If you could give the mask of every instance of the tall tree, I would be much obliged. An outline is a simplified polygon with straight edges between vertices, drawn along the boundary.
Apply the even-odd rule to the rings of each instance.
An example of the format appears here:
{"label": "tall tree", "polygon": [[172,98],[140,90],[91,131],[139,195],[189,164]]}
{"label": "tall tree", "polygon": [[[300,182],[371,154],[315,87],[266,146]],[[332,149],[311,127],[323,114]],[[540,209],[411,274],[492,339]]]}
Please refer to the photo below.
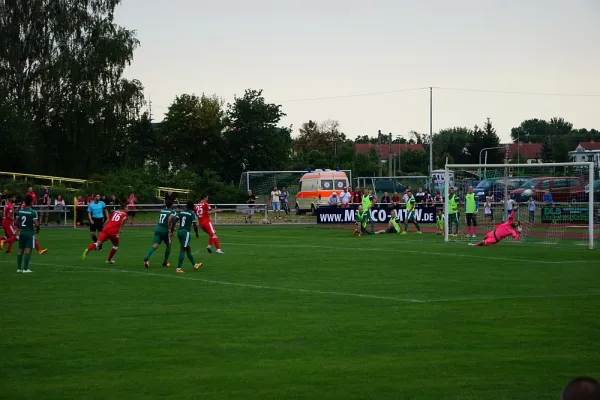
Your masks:
{"label": "tall tree", "polygon": [[205,169],[216,171],[220,170],[223,164],[223,153],[224,141],[222,136],[224,112],[222,107],[224,102],[215,95],[211,96],[203,95],[199,97],[195,95],[184,94],[177,97],[170,106],[160,127],[160,152],[157,157],[159,164],[165,167],[172,167],[178,170],[184,168],[189,169],[199,174]]}
{"label": "tall tree", "polygon": [[15,160],[7,152],[16,151],[22,164],[15,166],[24,171],[66,175],[87,176],[90,171],[101,169],[118,162],[117,151],[120,147],[120,142],[132,120],[139,118],[140,109],[143,105],[143,89],[140,82],[122,78],[124,67],[132,61],[134,49],[139,45],[134,32],[114,24],[114,11],[120,0],[74,0],[68,1],[38,0],[34,1],[5,1],[0,9],[0,111],[9,113],[10,125],[2,128],[3,137],[17,138],[9,142],[17,148],[1,149],[0,164],[2,168],[16,167],[4,163]]}
{"label": "tall tree", "polygon": [[305,152],[309,152],[313,150],[317,150],[321,152],[331,152],[336,153],[339,147],[349,141],[344,133],[339,131],[339,121],[328,120],[321,123],[310,120],[302,124],[299,137],[295,141],[294,147],[298,151]]}
{"label": "tall tree", "polygon": [[252,90],[248,89],[242,97],[235,97],[234,102],[228,106],[226,117],[226,125],[225,138],[227,142],[228,159],[224,166],[226,181],[239,180],[240,173],[249,168],[253,170],[277,170],[285,168],[290,161],[292,147],[291,128],[278,126],[284,114],[280,105],[267,103],[262,94],[262,90]]}
{"label": "tall tree", "polygon": [[146,111],[139,119],[132,121],[128,128],[122,143],[123,147],[119,154],[122,160],[120,164],[129,168],[136,169],[144,167],[147,161],[150,161],[156,153],[157,143],[157,134]]}
{"label": "tall tree", "polygon": [[553,130],[547,121],[538,119],[531,119],[524,121],[517,127],[511,129],[511,138],[514,143],[518,141],[522,142],[543,143],[544,138],[553,135]]}

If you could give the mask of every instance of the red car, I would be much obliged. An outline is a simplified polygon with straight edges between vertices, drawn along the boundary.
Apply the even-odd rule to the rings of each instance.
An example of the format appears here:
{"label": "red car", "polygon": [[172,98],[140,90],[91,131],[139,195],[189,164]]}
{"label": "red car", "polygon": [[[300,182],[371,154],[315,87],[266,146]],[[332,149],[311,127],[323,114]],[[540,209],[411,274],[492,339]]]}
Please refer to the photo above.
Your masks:
{"label": "red car", "polygon": [[579,177],[543,177],[541,178],[533,178],[529,180],[517,189],[512,192],[512,197],[518,202],[526,202],[531,195],[537,202],[542,201],[544,193],[549,192],[552,196],[552,202],[585,201],[585,182],[583,178]]}

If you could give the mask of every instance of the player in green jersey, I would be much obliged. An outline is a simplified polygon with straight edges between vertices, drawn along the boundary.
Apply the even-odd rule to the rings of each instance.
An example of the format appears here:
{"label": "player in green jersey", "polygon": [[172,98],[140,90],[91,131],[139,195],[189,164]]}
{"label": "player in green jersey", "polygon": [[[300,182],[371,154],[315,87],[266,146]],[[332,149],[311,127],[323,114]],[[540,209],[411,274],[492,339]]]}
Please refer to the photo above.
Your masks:
{"label": "player in green jersey", "polygon": [[382,230],[375,232],[377,234],[400,233],[402,232],[402,228],[400,224],[400,220],[398,216],[397,215],[395,210],[392,210],[390,214],[391,216],[390,220],[388,224],[388,228],[384,230]]}
{"label": "player in green jersey", "polygon": [[369,211],[364,210],[362,203],[358,208],[355,214],[355,219],[357,226],[352,235],[357,235],[359,236],[372,234],[374,233],[367,230],[367,223],[370,219],[370,215]]}
{"label": "player in green jersey", "polygon": [[[455,193],[455,188],[449,188],[449,192],[448,201],[449,208],[448,212],[449,218],[448,225],[449,235],[454,236],[454,237],[458,236],[459,224],[459,207],[461,204],[459,197]],[[454,233],[452,233],[452,226],[454,226]]]}
{"label": "player in green jersey", "polygon": [[144,260],[144,264],[145,268],[150,268],[149,259],[160,244],[164,242],[166,247],[162,267],[170,267],[169,258],[171,250],[172,232],[175,224],[174,219],[176,213],[173,209],[173,201],[170,200],[166,202],[166,208],[160,211],[157,224],[154,232],[153,245],[148,251]]}
{"label": "player in green jersey", "polygon": [[[31,208],[33,200],[31,195],[25,195],[25,207],[18,212],[17,217],[17,223],[20,229],[19,240],[19,250],[17,258],[17,263],[18,267],[17,272],[28,273],[33,272],[29,268],[32,247],[35,248],[35,234],[39,233],[40,227],[37,212]],[[23,269],[21,268],[24,260]]]}
{"label": "player in green jersey", "polygon": [[[184,273],[182,266],[186,254],[196,271],[202,267],[202,263],[196,263],[193,256],[190,245],[191,235],[190,231],[193,226],[196,238],[198,240],[198,227],[196,221],[196,216],[193,210],[195,205],[191,202],[187,202],[186,206],[186,210],[180,212],[178,216],[176,217],[180,224],[177,234],[180,244],[180,250],[178,264],[176,271],[178,273]],[[176,224],[173,224],[172,231],[173,232]]]}
{"label": "player in green jersey", "polygon": [[415,213],[416,209],[416,201],[413,194],[411,190],[407,190],[407,199],[406,206],[407,214],[406,219],[404,225],[404,230],[401,234],[407,234],[408,226],[409,222],[414,224],[417,229],[417,234],[422,234],[419,224],[416,221],[416,217]]}

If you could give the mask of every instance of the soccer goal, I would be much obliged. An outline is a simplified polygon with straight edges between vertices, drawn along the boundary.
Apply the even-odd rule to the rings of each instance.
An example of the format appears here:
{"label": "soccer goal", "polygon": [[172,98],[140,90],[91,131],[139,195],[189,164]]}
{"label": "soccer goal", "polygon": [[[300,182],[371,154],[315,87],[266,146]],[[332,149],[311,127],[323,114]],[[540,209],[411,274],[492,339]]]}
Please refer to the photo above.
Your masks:
{"label": "soccer goal", "polygon": [[[515,220],[521,221],[522,229],[519,242],[553,245],[573,245],[586,246],[592,249],[599,238],[600,226],[600,199],[594,197],[595,163],[580,163],[495,164],[470,165],[466,164],[446,164],[444,182],[451,182],[450,177],[454,174],[454,185],[444,185],[444,195],[445,241],[475,242],[481,240],[486,233],[494,230],[495,226],[506,221],[510,213],[515,209]],[[467,218],[465,196],[471,189],[478,206],[475,218]],[[458,207],[458,219],[454,213],[450,218],[450,202]],[[455,197],[448,196],[453,188]],[[512,238],[507,238],[504,242],[513,242]]]}

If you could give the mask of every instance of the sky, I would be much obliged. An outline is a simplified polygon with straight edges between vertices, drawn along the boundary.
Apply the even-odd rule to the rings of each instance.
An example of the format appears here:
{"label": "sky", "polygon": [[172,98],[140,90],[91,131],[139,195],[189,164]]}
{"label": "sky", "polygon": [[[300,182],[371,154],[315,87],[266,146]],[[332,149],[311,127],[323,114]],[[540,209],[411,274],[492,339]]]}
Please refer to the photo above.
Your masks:
{"label": "sky", "polygon": [[489,117],[502,141],[509,141],[511,129],[526,119],[562,117],[573,123],[575,128],[600,128],[600,0],[302,0],[168,0],[123,0],[116,10],[116,23],[135,31],[141,44],[124,76],[141,80],[147,98],[152,101],[153,120],[160,121],[176,96],[185,93],[216,94],[229,103],[247,89],[262,89],[266,101],[281,104],[286,115],[281,125],[292,125],[294,137],[304,121],[338,120],[343,132],[351,138],[365,134],[376,136],[378,131],[408,137],[409,131],[430,132],[429,87],[433,87],[433,131],[456,126],[482,126]]}

